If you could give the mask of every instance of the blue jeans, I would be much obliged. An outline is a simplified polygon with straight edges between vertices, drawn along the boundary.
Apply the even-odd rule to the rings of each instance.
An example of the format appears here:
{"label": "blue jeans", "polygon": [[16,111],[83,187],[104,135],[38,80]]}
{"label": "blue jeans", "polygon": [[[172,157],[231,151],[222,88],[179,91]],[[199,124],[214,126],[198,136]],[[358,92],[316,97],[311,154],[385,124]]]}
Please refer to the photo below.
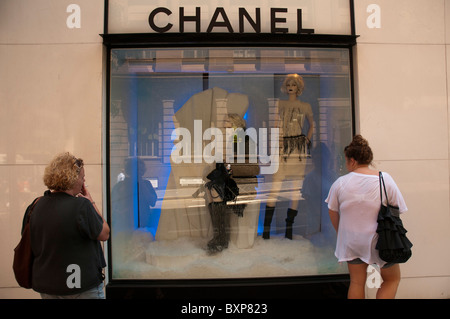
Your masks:
{"label": "blue jeans", "polygon": [[105,297],[103,289],[103,283],[101,283],[101,284],[84,292],[78,294],[68,295],[51,295],[43,293],[40,294],[42,299],[105,299]]}

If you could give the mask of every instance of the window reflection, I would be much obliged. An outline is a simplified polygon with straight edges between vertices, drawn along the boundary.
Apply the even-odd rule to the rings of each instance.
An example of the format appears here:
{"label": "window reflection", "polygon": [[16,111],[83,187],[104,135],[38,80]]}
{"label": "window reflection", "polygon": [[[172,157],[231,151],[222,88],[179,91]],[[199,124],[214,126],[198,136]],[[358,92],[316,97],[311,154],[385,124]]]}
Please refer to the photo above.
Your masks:
{"label": "window reflection", "polygon": [[110,193],[112,236],[111,240],[113,279],[230,278],[316,275],[347,272],[334,258],[335,234],[328,220],[328,213],[324,200],[331,182],[344,173],[344,161],[339,152],[351,139],[352,129],[348,49],[190,49],[112,49],[111,70],[110,141]]}

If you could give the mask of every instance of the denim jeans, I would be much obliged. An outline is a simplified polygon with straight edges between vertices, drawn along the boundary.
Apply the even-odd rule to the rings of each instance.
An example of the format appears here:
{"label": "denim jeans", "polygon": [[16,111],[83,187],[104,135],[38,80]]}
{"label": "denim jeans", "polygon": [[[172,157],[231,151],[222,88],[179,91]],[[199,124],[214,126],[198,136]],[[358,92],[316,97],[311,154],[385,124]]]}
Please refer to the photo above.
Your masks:
{"label": "denim jeans", "polygon": [[101,284],[84,292],[78,294],[68,295],[51,295],[43,293],[40,294],[42,299],[105,299],[105,297],[103,289],[103,283],[101,283]]}

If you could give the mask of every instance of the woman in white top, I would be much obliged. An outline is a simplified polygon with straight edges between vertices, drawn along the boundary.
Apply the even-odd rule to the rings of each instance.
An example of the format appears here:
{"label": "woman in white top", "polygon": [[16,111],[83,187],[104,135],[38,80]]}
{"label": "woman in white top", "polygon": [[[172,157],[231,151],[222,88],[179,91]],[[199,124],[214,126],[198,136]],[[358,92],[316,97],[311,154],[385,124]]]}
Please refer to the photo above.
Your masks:
{"label": "woman in white top", "polygon": [[[376,264],[380,267],[380,271],[383,281],[377,293],[377,298],[394,298],[400,281],[400,269],[398,264],[387,263],[380,258],[378,252],[375,248],[378,237],[377,230],[377,218],[381,201],[380,197],[379,172],[370,168],[373,158],[373,154],[367,141],[361,135],[356,135],[351,143],[345,149],[346,166],[349,173],[337,179],[331,187],[327,200],[331,221],[337,233],[336,256],[340,262],[347,261],[350,277],[350,285],[347,298],[364,298],[368,264]],[[383,172],[384,179],[390,204],[399,207],[401,213],[408,211],[405,202],[395,182],[388,173]]]}

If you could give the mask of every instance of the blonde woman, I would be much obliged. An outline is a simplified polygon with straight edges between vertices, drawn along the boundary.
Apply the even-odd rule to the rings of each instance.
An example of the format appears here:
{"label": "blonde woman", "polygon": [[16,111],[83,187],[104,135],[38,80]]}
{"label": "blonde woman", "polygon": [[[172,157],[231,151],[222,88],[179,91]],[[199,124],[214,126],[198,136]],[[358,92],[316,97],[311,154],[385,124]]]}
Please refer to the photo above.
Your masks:
{"label": "blonde woman", "polygon": [[106,241],[109,237],[109,227],[84,184],[85,174],[83,160],[75,157],[69,153],[64,153],[56,156],[46,168],[43,179],[48,189],[36,204],[30,219],[31,243],[34,259],[32,274],[32,286],[34,290],[40,293],[43,299],[66,298],[103,299],[103,269],[106,265],[100,241]]}

